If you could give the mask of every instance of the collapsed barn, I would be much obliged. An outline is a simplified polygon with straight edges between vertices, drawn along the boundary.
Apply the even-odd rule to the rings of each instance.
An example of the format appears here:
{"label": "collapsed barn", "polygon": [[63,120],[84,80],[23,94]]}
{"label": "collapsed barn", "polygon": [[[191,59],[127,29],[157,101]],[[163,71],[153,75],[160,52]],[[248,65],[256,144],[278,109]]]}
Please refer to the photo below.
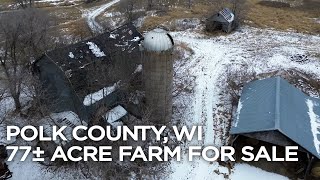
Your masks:
{"label": "collapsed barn", "polygon": [[[230,132],[234,136],[232,145],[237,149],[247,145],[258,146],[266,146],[269,151],[273,145],[278,147],[293,146],[299,146],[299,151],[298,156],[300,162],[270,162],[261,161],[257,162],[253,162],[253,164],[264,169],[282,174],[292,178],[307,178],[311,170],[313,176],[317,176],[319,167],[317,166],[320,156],[320,141],[318,140],[320,123],[319,119],[320,111],[320,99],[309,97],[301,91],[293,86],[283,79],[279,77],[273,77],[248,83],[243,89],[241,97],[239,101],[237,112]],[[284,151],[279,153],[283,155]]]}
{"label": "collapsed barn", "polygon": [[107,32],[93,38],[65,47],[56,49],[45,54],[34,63],[34,71],[39,77],[40,81],[50,97],[45,97],[49,105],[50,111],[55,113],[67,111],[71,111],[78,115],[80,119],[88,122],[91,116],[96,112],[97,108],[103,105],[109,108],[117,107],[118,105],[129,106],[129,103],[125,105],[121,99],[123,94],[119,87],[126,84],[139,75],[140,71],[136,71],[141,65],[141,54],[139,48],[140,41],[143,37],[132,24],[127,24],[109,32]]}
{"label": "collapsed barn", "polygon": [[[45,54],[33,64],[34,73],[38,76],[42,86],[39,90],[45,90],[44,94],[50,96],[44,96],[43,101],[48,105],[50,116],[43,118],[39,122],[44,128],[46,135],[52,135],[50,127],[56,124],[67,127],[66,133],[68,137],[68,141],[72,141],[71,130],[78,125],[83,125],[87,126],[99,124],[108,124],[115,127],[130,123],[130,125],[134,125],[134,120],[139,120],[146,119],[155,124],[165,124],[170,122],[172,111],[172,90],[173,68],[172,50],[174,43],[172,37],[164,30],[158,29],[148,32],[145,36],[145,41],[142,36],[132,24],[127,24],[109,32],[105,33],[93,38],[62,48],[56,49]],[[49,151],[56,145],[70,146],[73,143],[68,143],[58,140],[53,143],[43,143],[40,145]]]}
{"label": "collapsed barn", "polygon": [[237,26],[237,22],[236,22],[234,13],[228,8],[225,8],[217,13],[216,13],[206,20],[206,31],[211,32],[221,30],[224,32],[229,33],[234,30]]}

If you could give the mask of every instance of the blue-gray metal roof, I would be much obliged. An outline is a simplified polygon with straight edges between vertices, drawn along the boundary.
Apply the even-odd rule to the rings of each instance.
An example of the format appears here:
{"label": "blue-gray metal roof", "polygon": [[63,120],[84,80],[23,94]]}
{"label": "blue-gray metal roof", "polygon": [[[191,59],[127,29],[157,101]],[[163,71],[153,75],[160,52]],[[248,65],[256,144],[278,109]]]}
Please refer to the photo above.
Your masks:
{"label": "blue-gray metal roof", "polygon": [[267,131],[278,131],[317,157],[320,158],[320,142],[318,138],[320,135],[320,99],[309,97],[301,91],[290,84],[285,80],[279,77],[275,77],[266,79],[254,81],[247,84],[244,88],[241,96],[236,114],[234,118],[233,125],[231,129],[231,134],[240,134]]}

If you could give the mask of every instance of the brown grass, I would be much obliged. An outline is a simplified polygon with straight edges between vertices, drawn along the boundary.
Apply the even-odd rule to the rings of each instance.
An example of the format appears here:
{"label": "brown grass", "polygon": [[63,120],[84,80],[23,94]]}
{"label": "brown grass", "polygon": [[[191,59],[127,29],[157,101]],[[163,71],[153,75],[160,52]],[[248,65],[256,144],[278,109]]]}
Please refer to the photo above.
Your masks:
{"label": "brown grass", "polygon": [[86,20],[82,18],[83,19],[81,19],[64,24],[57,26],[57,30],[63,30],[64,32],[64,34],[72,35],[74,38],[79,39],[86,39],[86,38],[91,36],[92,35],[90,29],[87,24]]}
{"label": "brown grass", "polygon": [[[260,4],[261,0],[247,0],[248,5],[249,9],[246,17],[246,21],[249,25],[261,28],[274,28],[278,30],[287,31],[287,30],[305,33],[316,34],[320,34],[320,24],[315,21],[314,18],[320,18],[320,3],[315,0],[305,0],[304,5],[302,6],[292,8],[288,7],[276,7],[262,5]],[[144,26],[140,29],[145,30],[154,28],[159,25],[164,24],[173,20],[173,19],[186,18],[204,18],[208,17],[213,13],[215,8],[209,5],[203,5],[199,4],[194,6],[191,10],[184,8],[179,7],[179,8],[170,9],[165,15],[161,16],[155,16],[146,18]]]}
{"label": "brown grass", "polygon": [[10,9],[8,6],[12,4],[13,4],[13,0],[0,0],[0,12],[3,11],[11,10]]}
{"label": "brown grass", "polygon": [[82,18],[82,13],[79,9],[75,7],[65,6],[60,6],[56,7],[51,7],[41,8],[47,10],[50,14],[56,16],[57,22],[56,22],[58,25],[61,24],[73,21],[78,20]]}
{"label": "brown grass", "polygon": [[9,4],[13,3],[13,0],[0,0],[0,4]]}
{"label": "brown grass", "polygon": [[257,27],[268,28],[274,28],[280,30],[293,30],[297,32],[309,33],[314,34],[320,34],[320,24],[315,22],[313,18],[320,17],[320,11],[314,11],[311,9],[306,10],[303,6],[294,8],[287,7],[277,8],[279,7],[264,6],[260,4],[258,0],[249,0],[250,5],[250,9],[246,20],[249,20],[249,24]]}
{"label": "brown grass", "polygon": [[173,20],[173,19],[190,18],[202,18],[206,17],[210,15],[210,11],[211,7],[209,6],[198,4],[199,5],[195,5],[191,10],[186,8],[181,7],[170,9],[166,14],[161,16],[157,16],[147,17],[145,20],[143,27],[140,29],[145,30],[151,29],[156,27],[167,22],[169,22]]}

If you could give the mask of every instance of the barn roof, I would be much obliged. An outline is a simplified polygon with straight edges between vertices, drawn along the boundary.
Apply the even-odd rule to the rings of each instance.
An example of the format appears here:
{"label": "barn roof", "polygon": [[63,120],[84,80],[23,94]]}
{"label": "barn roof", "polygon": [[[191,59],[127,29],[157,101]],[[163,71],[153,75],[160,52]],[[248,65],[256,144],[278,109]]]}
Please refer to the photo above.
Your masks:
{"label": "barn roof", "polygon": [[274,77],[266,79],[254,81],[246,85],[243,90],[239,103],[236,115],[231,130],[231,134],[244,134],[260,132],[268,132],[277,131],[293,141],[320,159],[320,143],[318,136],[320,137],[320,99],[309,97],[301,91],[290,84],[285,80],[279,77]]}
{"label": "barn roof", "polygon": [[138,31],[135,26],[129,23],[109,32],[104,33],[95,37],[64,47],[55,49],[47,53],[34,64],[36,64],[43,59],[54,63],[63,71],[73,86],[74,90],[78,94],[80,98],[84,98],[88,94],[92,93],[111,85],[120,80],[125,80],[124,74],[129,76],[133,73],[140,61],[140,52],[139,47],[142,36]]}
{"label": "barn roof", "polygon": [[90,39],[86,40],[70,45],[66,47],[58,48],[54,50],[47,53],[46,55],[53,59],[55,63],[61,67],[64,71],[71,69],[79,68],[82,69],[89,64],[97,60],[107,60],[116,54],[119,53],[135,54],[139,52],[139,44],[142,36],[137,30],[135,26],[129,23],[109,32],[104,33]]}

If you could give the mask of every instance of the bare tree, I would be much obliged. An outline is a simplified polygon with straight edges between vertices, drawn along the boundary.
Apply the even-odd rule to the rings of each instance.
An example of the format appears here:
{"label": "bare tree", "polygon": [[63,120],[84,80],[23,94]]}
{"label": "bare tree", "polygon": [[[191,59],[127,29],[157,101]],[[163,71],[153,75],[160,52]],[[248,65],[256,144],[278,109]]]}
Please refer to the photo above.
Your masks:
{"label": "bare tree", "polygon": [[152,10],[154,6],[154,4],[153,0],[147,0],[147,8],[145,9],[150,10]]}
{"label": "bare tree", "polygon": [[126,17],[128,22],[130,22],[134,20],[134,12],[133,12],[136,7],[137,1],[135,0],[121,0],[120,3],[120,11],[124,13]]}
{"label": "bare tree", "polygon": [[242,22],[246,17],[249,7],[247,3],[246,4],[246,0],[230,0],[231,6],[236,18],[236,22],[238,23],[242,23]]}
{"label": "bare tree", "polygon": [[20,97],[25,77],[29,76],[29,65],[45,51],[49,47],[48,38],[49,40],[48,30],[50,19],[48,15],[42,11],[30,8],[27,9],[16,11],[2,15],[0,18],[0,36],[4,41],[0,45],[1,52],[0,55],[0,67],[3,71],[8,85],[8,89],[10,94],[14,100],[15,106],[17,111],[20,111],[21,107]]}
{"label": "bare tree", "polygon": [[188,0],[187,3],[188,3],[188,7],[190,10],[193,4],[193,0]]}

